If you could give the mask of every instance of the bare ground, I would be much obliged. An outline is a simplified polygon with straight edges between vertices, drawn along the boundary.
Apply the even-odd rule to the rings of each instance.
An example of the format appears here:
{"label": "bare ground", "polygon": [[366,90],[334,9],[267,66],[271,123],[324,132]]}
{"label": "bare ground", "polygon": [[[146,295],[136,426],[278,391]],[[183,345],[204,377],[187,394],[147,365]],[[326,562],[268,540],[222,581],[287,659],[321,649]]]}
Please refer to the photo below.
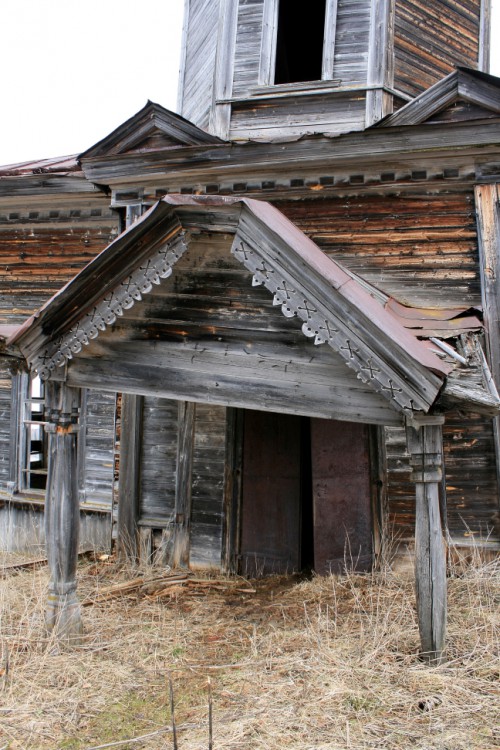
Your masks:
{"label": "bare ground", "polygon": [[411,574],[397,574],[388,569],[375,574],[312,578],[282,577],[249,582],[229,578],[161,586],[150,583],[106,600],[102,595],[110,586],[142,575],[153,579],[153,572],[122,569],[112,560],[83,560],[79,567],[79,587],[85,625],[84,644],[74,649],[62,649],[43,633],[43,606],[47,580],[47,568],[8,572],[0,583],[0,750],[86,750],[109,747],[132,750],[173,748],[169,679],[173,689],[179,750],[208,748],[208,679],[213,693],[213,747],[247,750],[405,749],[478,750],[500,747],[499,637],[500,561],[482,562],[476,555],[474,561],[455,561],[449,580],[449,616],[447,661],[439,667],[429,667],[418,660],[418,636]]}

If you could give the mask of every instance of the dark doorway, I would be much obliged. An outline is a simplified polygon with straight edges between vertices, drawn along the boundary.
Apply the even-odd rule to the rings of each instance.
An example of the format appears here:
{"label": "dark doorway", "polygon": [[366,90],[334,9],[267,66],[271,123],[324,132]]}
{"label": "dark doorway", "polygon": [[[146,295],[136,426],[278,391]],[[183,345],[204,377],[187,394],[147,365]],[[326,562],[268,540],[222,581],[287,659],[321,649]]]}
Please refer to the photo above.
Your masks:
{"label": "dark doorway", "polygon": [[369,444],[368,428],[364,425],[265,412],[244,411],[241,516],[239,554],[241,573],[252,576],[312,569],[319,573],[340,572],[346,569],[367,570],[371,568],[373,552]]}
{"label": "dark doorway", "polygon": [[325,15],[326,7],[325,0],[310,0],[306,3],[301,0],[279,0],[278,25],[276,45],[275,84],[322,80],[322,67]]}

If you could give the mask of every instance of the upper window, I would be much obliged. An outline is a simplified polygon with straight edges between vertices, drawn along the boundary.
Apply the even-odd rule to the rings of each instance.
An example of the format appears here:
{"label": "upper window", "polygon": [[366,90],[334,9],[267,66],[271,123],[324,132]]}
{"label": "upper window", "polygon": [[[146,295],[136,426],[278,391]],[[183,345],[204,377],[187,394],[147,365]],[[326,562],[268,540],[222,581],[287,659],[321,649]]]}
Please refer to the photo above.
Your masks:
{"label": "upper window", "polygon": [[284,84],[298,82],[320,80],[322,76],[326,0],[310,0],[306,3],[301,0],[280,0],[278,6],[274,84]]}
{"label": "upper window", "polygon": [[282,85],[331,80],[333,76],[334,51],[338,0],[310,0],[306,3],[302,0],[264,0],[263,13],[263,32],[261,49],[260,78],[260,85]]}

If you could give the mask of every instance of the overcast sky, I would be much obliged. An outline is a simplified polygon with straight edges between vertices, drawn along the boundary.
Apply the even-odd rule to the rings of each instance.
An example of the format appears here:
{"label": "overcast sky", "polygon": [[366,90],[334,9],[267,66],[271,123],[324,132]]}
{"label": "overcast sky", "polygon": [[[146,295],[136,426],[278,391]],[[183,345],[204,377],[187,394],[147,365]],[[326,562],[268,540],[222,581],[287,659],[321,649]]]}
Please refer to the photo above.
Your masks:
{"label": "overcast sky", "polygon": [[[87,149],[140,109],[149,98],[175,111],[184,0],[181,0],[95,0],[2,0],[2,39],[0,44],[1,96],[0,164],[77,153]],[[500,0],[493,0],[492,72],[500,76]]]}

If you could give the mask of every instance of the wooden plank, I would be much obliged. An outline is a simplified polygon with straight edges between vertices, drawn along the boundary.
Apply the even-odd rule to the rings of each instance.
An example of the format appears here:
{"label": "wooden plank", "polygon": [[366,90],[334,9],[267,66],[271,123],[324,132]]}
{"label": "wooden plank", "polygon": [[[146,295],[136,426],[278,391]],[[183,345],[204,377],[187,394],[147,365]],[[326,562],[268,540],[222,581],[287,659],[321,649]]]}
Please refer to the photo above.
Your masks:
{"label": "wooden plank", "polygon": [[478,66],[478,70],[488,73],[490,72],[490,59],[491,19],[491,0],[481,0],[480,19],[479,45]]}
{"label": "wooden plank", "polygon": [[121,556],[126,559],[137,560],[138,556],[138,528],[139,504],[140,452],[142,429],[142,418],[143,398],[138,395],[124,394],[122,399],[120,452],[120,471],[118,495],[118,519],[117,523],[118,545]]}
{"label": "wooden plank", "polygon": [[439,506],[439,489],[442,476],[441,472],[442,452],[442,434],[441,427],[445,417],[424,417],[407,426],[407,440],[412,468],[412,479],[415,484],[416,516],[415,541],[415,566],[417,606],[422,658],[432,664],[438,664],[443,660],[445,641],[447,601],[446,566],[445,548]]}
{"label": "wooden plank", "polygon": [[210,132],[223,139],[227,139],[229,134],[231,111],[231,105],[220,101],[229,99],[232,94],[232,86],[234,74],[234,63],[235,45],[237,29],[238,5],[231,0],[221,0],[220,4],[217,46],[215,65],[214,99],[210,119]]}
{"label": "wooden plank", "polygon": [[195,403],[179,400],[177,465],[175,507],[175,515],[173,525],[173,535],[171,565],[175,567],[181,566],[186,568],[189,564],[191,516],[192,500],[192,471]]}

